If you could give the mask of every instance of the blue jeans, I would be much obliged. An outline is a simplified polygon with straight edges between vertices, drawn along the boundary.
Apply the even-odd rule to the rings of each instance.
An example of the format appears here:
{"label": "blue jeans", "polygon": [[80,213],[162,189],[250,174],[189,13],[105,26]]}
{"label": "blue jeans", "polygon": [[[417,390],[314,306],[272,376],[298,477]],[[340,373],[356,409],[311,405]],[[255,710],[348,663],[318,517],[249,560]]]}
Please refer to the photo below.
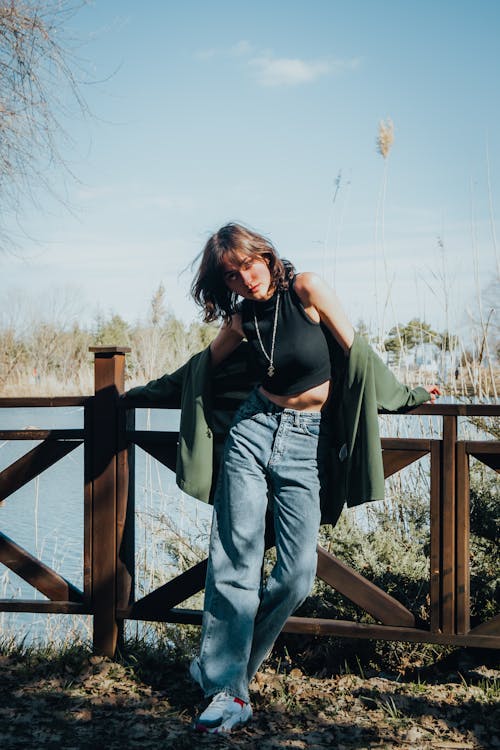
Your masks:
{"label": "blue jeans", "polygon": [[[245,702],[249,701],[248,684],[271,649],[288,617],[309,594],[315,575],[317,560],[316,546],[320,519],[319,482],[326,462],[328,442],[325,420],[319,412],[303,412],[279,407],[255,390],[238,410],[227,438],[214,500],[214,509],[207,576],[199,663],[202,687],[207,697],[224,690]],[[264,585],[262,578],[266,512],[272,511],[276,543],[276,562]]]}

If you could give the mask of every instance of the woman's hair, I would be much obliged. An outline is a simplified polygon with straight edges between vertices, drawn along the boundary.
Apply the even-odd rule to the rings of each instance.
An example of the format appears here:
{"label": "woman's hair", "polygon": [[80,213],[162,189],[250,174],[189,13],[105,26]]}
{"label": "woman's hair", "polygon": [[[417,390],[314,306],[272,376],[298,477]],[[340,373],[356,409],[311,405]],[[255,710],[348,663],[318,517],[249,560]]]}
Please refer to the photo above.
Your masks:
{"label": "woman's hair", "polygon": [[235,312],[238,296],[229,290],[225,283],[222,271],[222,264],[224,259],[239,261],[238,254],[246,256],[259,256],[267,262],[271,277],[271,286],[276,289],[286,289],[290,278],[294,276],[294,266],[287,261],[280,259],[271,241],[259,234],[237,223],[229,223],[221,228],[209,238],[203,250],[195,260],[200,259],[199,266],[191,287],[191,292],[195,302],[204,310],[204,321],[208,323],[218,319],[228,320]]}

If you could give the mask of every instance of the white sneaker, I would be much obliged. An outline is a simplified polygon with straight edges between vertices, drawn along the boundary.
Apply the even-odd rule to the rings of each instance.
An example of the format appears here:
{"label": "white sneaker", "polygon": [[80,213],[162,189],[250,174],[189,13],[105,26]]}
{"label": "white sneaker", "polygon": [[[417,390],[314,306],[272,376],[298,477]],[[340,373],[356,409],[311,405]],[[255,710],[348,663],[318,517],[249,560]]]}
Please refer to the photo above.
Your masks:
{"label": "white sneaker", "polygon": [[220,692],[214,696],[210,704],[200,715],[194,722],[194,729],[197,731],[211,733],[229,733],[234,729],[245,725],[252,719],[252,710],[249,703],[245,703],[239,699],[232,696],[225,692]]}

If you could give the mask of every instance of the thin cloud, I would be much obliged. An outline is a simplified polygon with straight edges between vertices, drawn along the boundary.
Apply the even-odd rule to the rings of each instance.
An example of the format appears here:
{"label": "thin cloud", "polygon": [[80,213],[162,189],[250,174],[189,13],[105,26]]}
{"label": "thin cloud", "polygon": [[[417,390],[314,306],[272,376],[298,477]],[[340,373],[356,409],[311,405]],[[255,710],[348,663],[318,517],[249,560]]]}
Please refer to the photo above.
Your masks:
{"label": "thin cloud", "polygon": [[195,54],[196,59],[203,60],[209,60],[218,57],[226,58],[229,57],[247,57],[253,53],[255,49],[251,43],[246,40],[240,40],[228,48],[209,48],[198,50]]}
{"label": "thin cloud", "polygon": [[242,57],[247,56],[253,53],[254,47],[246,40],[241,40],[231,47],[230,52],[232,56]]}
{"label": "thin cloud", "polygon": [[212,59],[217,56],[218,52],[215,48],[209,48],[211,49],[198,50],[195,54],[195,58],[199,60],[207,60]]}
{"label": "thin cloud", "polygon": [[254,70],[259,84],[266,87],[291,86],[314,82],[320,77],[354,69],[359,66],[359,60],[355,59],[349,60],[315,60],[309,61],[296,58],[278,58],[267,55],[250,59],[249,64]]}
{"label": "thin cloud", "polygon": [[359,67],[361,60],[357,58],[347,59],[324,59],[308,60],[297,58],[275,57],[271,51],[265,50],[258,50],[248,40],[242,39],[227,48],[212,48],[198,51],[194,54],[198,60],[208,60],[216,58],[240,58],[251,69],[258,84],[267,87],[292,86],[311,83],[323,76],[338,74],[342,72],[354,70]]}
{"label": "thin cloud", "polygon": [[78,189],[76,195],[79,200],[91,202],[92,201],[101,200],[109,197],[116,193],[116,187],[111,185],[103,185],[99,186],[89,186]]}

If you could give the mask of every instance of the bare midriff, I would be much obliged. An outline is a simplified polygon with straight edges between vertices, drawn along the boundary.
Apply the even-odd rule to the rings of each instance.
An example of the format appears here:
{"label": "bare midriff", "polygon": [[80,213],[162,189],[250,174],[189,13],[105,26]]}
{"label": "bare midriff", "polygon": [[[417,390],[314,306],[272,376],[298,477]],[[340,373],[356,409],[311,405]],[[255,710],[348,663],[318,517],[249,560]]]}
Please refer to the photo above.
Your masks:
{"label": "bare midriff", "polygon": [[283,408],[287,408],[299,411],[312,411],[310,412],[320,411],[325,407],[329,399],[332,385],[331,380],[328,380],[319,385],[300,393],[289,395],[279,395],[271,393],[261,386],[259,388],[260,392],[268,399],[277,405]]}

